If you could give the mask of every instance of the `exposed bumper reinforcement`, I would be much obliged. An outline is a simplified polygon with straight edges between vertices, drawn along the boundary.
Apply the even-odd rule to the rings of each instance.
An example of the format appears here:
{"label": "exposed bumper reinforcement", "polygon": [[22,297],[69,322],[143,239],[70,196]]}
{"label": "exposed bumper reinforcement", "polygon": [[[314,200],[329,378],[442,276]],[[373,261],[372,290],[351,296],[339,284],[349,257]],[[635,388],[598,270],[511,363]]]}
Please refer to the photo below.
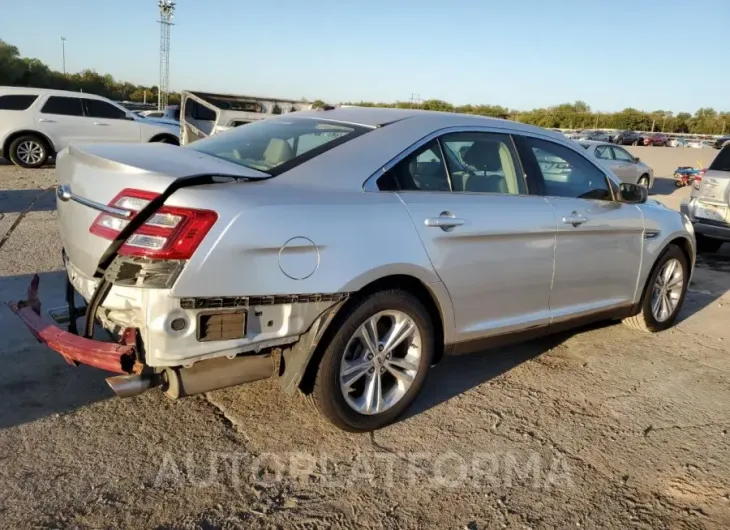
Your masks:
{"label": "exposed bumper reinforcement", "polygon": [[83,364],[111,372],[125,374],[141,372],[143,365],[136,362],[134,329],[124,331],[122,344],[111,343],[84,338],[64,330],[43,320],[41,316],[41,305],[38,295],[39,277],[35,274],[28,289],[28,299],[24,301],[8,302],[8,306],[25,324],[37,339],[62,356],[70,364],[74,365]]}

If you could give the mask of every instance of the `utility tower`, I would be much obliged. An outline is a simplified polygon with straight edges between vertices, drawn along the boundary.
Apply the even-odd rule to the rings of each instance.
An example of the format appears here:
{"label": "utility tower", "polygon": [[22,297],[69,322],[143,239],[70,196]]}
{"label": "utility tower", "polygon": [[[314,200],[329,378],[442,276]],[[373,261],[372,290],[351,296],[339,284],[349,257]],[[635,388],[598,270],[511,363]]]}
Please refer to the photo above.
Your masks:
{"label": "utility tower", "polygon": [[170,29],[173,24],[172,20],[174,13],[176,3],[172,0],[159,0],[158,3],[160,15],[160,61],[158,93],[158,110],[163,110],[167,107],[169,88],[169,65],[170,43]]}

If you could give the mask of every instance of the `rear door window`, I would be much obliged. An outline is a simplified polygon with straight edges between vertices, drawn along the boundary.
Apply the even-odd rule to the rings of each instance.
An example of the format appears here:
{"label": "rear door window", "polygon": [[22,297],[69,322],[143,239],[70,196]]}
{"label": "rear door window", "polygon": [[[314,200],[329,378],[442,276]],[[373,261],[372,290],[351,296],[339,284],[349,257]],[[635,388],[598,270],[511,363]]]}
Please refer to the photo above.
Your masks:
{"label": "rear door window", "polygon": [[440,139],[444,152],[452,183],[453,192],[475,192],[509,194],[516,195],[526,193],[526,187],[510,135],[476,132],[463,132],[444,135]]}
{"label": "rear door window", "polygon": [[39,96],[35,95],[11,94],[13,95],[8,95],[0,96],[0,110],[9,110],[20,111],[27,110]]}
{"label": "rear door window", "polygon": [[82,98],[85,108],[87,117],[105,119],[118,119],[116,120],[126,119],[127,115],[124,111],[104,101],[86,98]]}
{"label": "rear door window", "polygon": [[432,140],[399,162],[389,171],[378,179],[377,184],[380,191],[437,191],[450,192],[451,188],[441,150],[437,140]]}
{"label": "rear door window", "polygon": [[730,145],[722,148],[708,168],[710,170],[721,171],[725,171],[730,172]]}
{"label": "rear door window", "polygon": [[84,115],[80,98],[76,97],[50,96],[41,110],[41,113],[82,117]]}

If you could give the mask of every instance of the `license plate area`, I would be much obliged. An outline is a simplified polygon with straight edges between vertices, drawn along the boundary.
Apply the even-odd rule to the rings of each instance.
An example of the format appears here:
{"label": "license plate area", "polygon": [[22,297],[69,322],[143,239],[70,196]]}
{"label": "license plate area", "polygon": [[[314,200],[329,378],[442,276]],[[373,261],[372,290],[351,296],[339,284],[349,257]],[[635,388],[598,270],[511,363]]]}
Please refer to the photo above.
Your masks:
{"label": "license plate area", "polygon": [[728,211],[728,205],[720,205],[707,203],[700,201],[696,204],[694,216],[696,217],[719,222],[726,222]]}
{"label": "license plate area", "polygon": [[204,342],[225,340],[240,339],[245,338],[246,334],[247,316],[246,311],[222,311],[220,312],[204,312],[198,314],[197,341]]}

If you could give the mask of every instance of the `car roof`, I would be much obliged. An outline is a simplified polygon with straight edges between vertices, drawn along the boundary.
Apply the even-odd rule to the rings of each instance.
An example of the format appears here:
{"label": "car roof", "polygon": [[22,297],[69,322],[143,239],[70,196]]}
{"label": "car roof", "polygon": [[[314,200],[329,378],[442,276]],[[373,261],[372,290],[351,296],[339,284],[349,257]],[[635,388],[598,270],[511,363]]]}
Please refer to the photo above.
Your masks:
{"label": "car roof", "polygon": [[546,129],[509,120],[468,114],[410,109],[371,107],[344,106],[326,110],[316,110],[297,112],[294,116],[328,120],[375,128],[384,126],[401,120],[416,120],[435,129],[453,126],[469,126],[469,125],[510,129],[516,132],[536,132],[557,138],[564,139],[563,134]]}
{"label": "car roof", "polygon": [[89,93],[41,88],[29,87],[22,87],[0,86],[0,95],[18,94],[31,95],[41,95],[46,94],[58,96],[73,97],[84,97],[94,99],[107,100],[107,98]]}

